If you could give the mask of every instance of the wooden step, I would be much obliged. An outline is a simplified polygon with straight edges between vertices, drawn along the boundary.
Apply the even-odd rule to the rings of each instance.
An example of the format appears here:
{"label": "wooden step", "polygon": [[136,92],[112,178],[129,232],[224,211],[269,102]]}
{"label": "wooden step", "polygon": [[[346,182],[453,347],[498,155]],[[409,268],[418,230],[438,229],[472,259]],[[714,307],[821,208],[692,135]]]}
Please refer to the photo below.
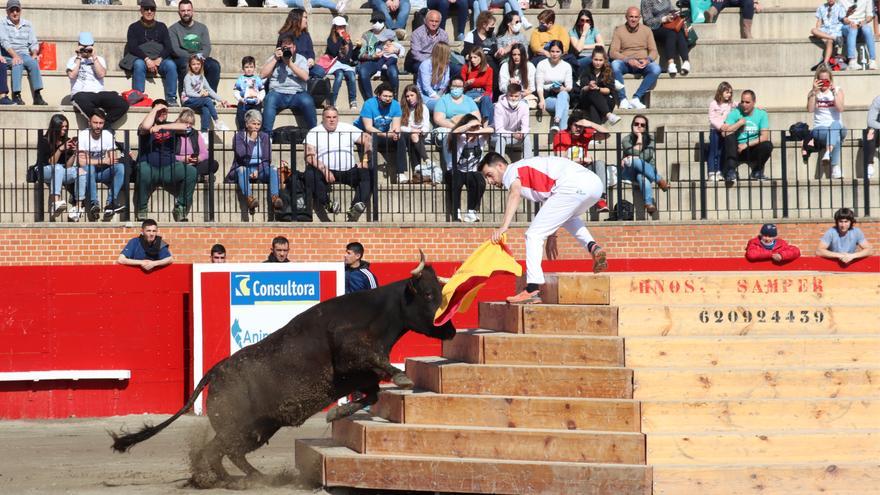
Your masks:
{"label": "wooden step", "polygon": [[380,393],[378,403],[371,407],[371,413],[397,423],[444,425],[462,425],[492,427],[614,431],[629,432],[640,432],[640,407],[637,401],[626,399],[589,399],[499,396],[467,394],[439,394],[432,392],[417,392],[398,390],[388,390]]}
{"label": "wooden step", "polygon": [[880,398],[875,396],[855,399],[763,399],[731,400],[645,401],[641,403],[641,417],[642,431],[646,433],[670,433],[681,432],[766,430],[777,431],[812,429],[842,430],[874,428],[880,426]]}
{"label": "wooden step", "polygon": [[725,368],[760,366],[766,369],[795,367],[880,366],[880,336],[800,336],[796,338],[788,337],[728,337],[632,337],[625,339],[626,365],[633,368],[647,367],[704,368],[718,367]]}
{"label": "wooden step", "polygon": [[651,494],[651,468],[643,465],[603,464],[478,459],[446,457],[378,455],[359,454],[347,448],[334,445],[332,439],[296,440],[295,456],[297,467],[304,478],[329,487],[346,487],[383,490],[410,490],[459,493],[568,495]]}
{"label": "wooden step", "polygon": [[874,462],[857,463],[844,462],[812,463],[773,465],[760,464],[708,466],[653,465],[653,495],[725,495],[736,494],[785,495],[822,493],[860,495],[880,494],[880,463]]}
{"label": "wooden step", "polygon": [[363,454],[381,455],[385,454],[415,456],[427,455],[432,456],[535,461],[550,461],[621,464],[645,464],[645,448],[644,437],[641,433],[629,432],[575,431],[560,429],[496,428],[465,426],[398,424],[364,414],[359,414],[333,423],[333,438],[341,445]]}
{"label": "wooden step", "polygon": [[560,366],[496,365],[480,365],[460,363],[437,357],[407,358],[406,373],[415,383],[417,387],[439,393],[560,397],[599,398],[632,398],[632,370],[618,368]]}
{"label": "wooden step", "polygon": [[628,306],[618,314],[618,335],[627,337],[644,336],[683,336],[706,335],[722,336],[745,335],[783,335],[880,334],[880,306],[831,305],[769,305],[756,303],[745,305],[718,304],[714,305],[656,305]]}
{"label": "wooden step", "polygon": [[818,430],[776,431],[761,431],[725,433],[647,434],[647,460],[649,464],[711,465],[716,464],[750,462],[771,464],[776,463],[821,462],[863,462],[880,460],[880,430],[876,429],[830,431]]}
{"label": "wooden step", "polygon": [[880,368],[797,368],[772,370],[758,369],[700,369],[640,368],[634,370],[634,398],[640,400],[669,400],[802,398],[848,398],[875,397],[880,395]]}
{"label": "wooden step", "polygon": [[521,364],[587,366],[623,366],[624,358],[623,339],[618,337],[558,336],[511,334],[486,330],[459,331],[454,339],[443,342],[443,357],[472,364]]}
{"label": "wooden step", "polygon": [[530,305],[513,305],[502,302],[481,302],[479,308],[479,324],[481,328],[514,333],[567,335],[601,335],[612,336],[617,335],[617,325],[618,312],[616,307],[605,306],[540,304]]}

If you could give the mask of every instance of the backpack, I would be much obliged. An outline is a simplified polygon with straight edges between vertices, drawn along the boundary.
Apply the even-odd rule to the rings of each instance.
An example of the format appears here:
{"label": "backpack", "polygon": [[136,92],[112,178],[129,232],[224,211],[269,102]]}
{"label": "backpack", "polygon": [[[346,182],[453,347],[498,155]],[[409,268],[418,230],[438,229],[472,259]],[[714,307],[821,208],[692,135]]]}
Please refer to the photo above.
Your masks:
{"label": "backpack", "polygon": [[295,126],[282,126],[273,130],[271,135],[272,143],[276,144],[295,145],[302,144],[305,140],[308,129],[303,130]]}
{"label": "backpack", "polygon": [[791,125],[789,129],[789,136],[791,140],[799,141],[806,140],[810,139],[810,131],[809,127],[806,123],[802,122],[798,122]]}
{"label": "backpack", "polygon": [[308,93],[313,97],[315,108],[323,108],[324,103],[328,100],[331,94],[331,86],[329,80],[322,78],[310,78],[307,85]]}
{"label": "backpack", "polygon": [[621,200],[609,211],[609,216],[606,221],[630,221],[634,220],[634,208],[632,203],[626,200]]}

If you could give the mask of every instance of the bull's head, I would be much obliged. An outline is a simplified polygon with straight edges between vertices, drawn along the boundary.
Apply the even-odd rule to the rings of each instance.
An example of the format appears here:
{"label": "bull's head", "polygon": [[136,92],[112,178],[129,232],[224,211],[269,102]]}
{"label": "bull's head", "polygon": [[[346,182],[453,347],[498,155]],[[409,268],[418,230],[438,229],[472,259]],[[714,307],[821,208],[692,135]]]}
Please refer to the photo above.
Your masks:
{"label": "bull's head", "polygon": [[434,316],[441,303],[441,283],[432,267],[426,265],[426,259],[424,254],[420,249],[420,263],[411,273],[407,286],[403,313],[406,327],[410,329],[428,336],[445,340],[453,338],[456,332],[454,326],[448,322],[439,327],[434,325]]}

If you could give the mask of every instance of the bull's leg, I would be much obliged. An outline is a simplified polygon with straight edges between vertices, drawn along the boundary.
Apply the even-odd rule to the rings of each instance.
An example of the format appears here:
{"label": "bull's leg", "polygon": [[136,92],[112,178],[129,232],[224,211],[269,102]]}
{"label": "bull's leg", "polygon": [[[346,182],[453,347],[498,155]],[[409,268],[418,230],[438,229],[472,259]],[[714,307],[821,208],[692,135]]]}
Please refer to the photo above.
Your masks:
{"label": "bull's leg", "polygon": [[363,409],[369,405],[375,404],[378,400],[379,385],[376,383],[358,390],[365,395],[355,401],[350,402],[341,406],[337,406],[328,411],[326,418],[327,423],[347,417]]}
{"label": "bull's leg", "polygon": [[392,365],[387,357],[374,353],[368,356],[368,363],[374,367],[377,374],[381,376],[390,376],[393,383],[399,387],[406,389],[412,388],[414,384],[410,378],[402,371]]}
{"label": "bull's leg", "polygon": [[263,477],[262,473],[249,463],[243,453],[236,454],[231,454],[228,456],[231,462],[244,473],[247,477]]}
{"label": "bull's leg", "polygon": [[192,467],[193,471],[193,475],[191,481],[194,486],[202,488],[209,488],[217,485],[218,482],[224,482],[229,480],[229,475],[222,464],[223,453],[220,441],[215,437],[197,454]]}

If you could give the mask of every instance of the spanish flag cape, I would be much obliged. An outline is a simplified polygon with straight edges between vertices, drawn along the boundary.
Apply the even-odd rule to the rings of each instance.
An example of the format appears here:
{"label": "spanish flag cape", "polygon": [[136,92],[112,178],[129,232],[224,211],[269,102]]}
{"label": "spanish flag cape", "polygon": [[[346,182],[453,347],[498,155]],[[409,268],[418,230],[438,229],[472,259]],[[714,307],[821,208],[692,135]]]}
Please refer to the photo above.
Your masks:
{"label": "spanish flag cape", "polygon": [[475,298],[478,292],[485,284],[488,279],[497,274],[508,273],[518,276],[522,276],[522,267],[515,260],[506,244],[506,233],[499,244],[494,243],[490,240],[481,244],[458,269],[444,286],[442,292],[442,302],[435,314],[434,324],[439,326],[450,320],[456,312],[466,312]]}

